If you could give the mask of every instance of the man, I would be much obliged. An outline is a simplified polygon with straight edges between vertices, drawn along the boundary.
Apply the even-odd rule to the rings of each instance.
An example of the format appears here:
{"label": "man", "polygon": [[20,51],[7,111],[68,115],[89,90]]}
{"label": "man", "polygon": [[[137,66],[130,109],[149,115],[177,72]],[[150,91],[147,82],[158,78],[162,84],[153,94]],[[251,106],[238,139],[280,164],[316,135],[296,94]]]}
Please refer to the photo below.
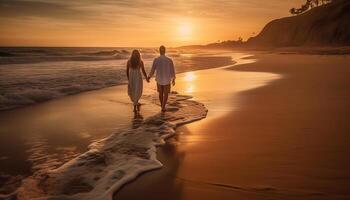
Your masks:
{"label": "man", "polygon": [[159,50],[160,54],[160,56],[154,59],[151,71],[148,77],[150,79],[156,71],[156,74],[157,90],[159,94],[159,98],[161,106],[161,111],[165,113],[165,107],[168,99],[168,95],[170,92],[170,83],[172,82],[173,87],[175,84],[175,71],[173,61],[165,55],[166,49],[164,46],[160,46]]}

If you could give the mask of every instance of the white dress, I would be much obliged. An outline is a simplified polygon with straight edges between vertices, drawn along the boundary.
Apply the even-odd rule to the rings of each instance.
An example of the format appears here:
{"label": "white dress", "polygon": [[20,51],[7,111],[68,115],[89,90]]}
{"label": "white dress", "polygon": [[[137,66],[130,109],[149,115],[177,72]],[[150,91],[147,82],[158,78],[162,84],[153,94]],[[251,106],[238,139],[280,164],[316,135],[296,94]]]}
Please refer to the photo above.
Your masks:
{"label": "white dress", "polygon": [[135,68],[131,67],[129,69],[129,75],[128,90],[128,94],[130,98],[134,105],[137,105],[140,98],[141,98],[143,90],[143,81],[141,72],[140,67]]}

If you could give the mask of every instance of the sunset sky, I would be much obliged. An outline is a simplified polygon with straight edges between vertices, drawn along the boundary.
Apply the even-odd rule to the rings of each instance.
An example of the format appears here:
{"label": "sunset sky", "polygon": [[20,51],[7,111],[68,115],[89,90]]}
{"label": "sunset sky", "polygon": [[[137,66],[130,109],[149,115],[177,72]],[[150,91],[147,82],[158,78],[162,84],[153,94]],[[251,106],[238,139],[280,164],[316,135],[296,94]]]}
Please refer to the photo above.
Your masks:
{"label": "sunset sky", "polygon": [[123,47],[130,46],[144,47],[164,45],[173,46],[210,43],[222,40],[236,39],[240,36],[246,39],[259,32],[266,23],[273,19],[288,16],[290,7],[301,5],[302,0],[79,0],[0,0],[0,46],[7,46],[115,46]]}

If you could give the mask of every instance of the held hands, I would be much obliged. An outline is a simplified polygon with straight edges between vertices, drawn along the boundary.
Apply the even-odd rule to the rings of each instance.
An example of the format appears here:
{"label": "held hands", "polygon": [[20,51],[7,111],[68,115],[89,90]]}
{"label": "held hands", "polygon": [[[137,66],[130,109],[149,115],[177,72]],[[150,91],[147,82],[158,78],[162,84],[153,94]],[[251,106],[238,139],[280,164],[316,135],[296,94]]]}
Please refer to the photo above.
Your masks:
{"label": "held hands", "polygon": [[[145,78],[148,83],[149,83],[151,78],[152,77],[148,76]],[[175,86],[175,79],[172,80],[172,85]]]}

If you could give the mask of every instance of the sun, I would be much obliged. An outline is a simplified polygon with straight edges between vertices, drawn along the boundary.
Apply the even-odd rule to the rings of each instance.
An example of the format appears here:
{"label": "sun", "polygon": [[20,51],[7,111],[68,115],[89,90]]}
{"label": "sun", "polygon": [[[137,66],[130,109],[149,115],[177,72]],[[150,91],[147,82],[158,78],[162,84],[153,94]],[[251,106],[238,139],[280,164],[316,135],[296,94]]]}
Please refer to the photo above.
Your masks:
{"label": "sun", "polygon": [[180,38],[185,39],[190,39],[192,35],[192,25],[189,23],[183,22],[178,25],[178,33]]}

